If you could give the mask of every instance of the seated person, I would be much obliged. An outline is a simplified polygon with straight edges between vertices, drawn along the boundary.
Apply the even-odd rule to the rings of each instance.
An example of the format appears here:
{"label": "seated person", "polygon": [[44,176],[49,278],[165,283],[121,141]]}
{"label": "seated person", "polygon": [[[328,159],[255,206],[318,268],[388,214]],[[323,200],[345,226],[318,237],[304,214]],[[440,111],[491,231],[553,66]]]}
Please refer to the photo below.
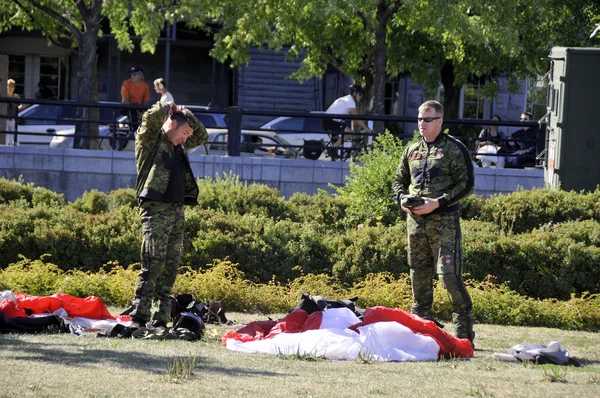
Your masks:
{"label": "seated person", "polygon": [[260,151],[269,153],[274,154],[277,152],[277,148],[274,146],[268,147],[264,147],[262,138],[258,136],[251,136],[251,140],[253,145],[253,153],[257,152],[255,151]]}
{"label": "seated person", "polygon": [[[498,130],[498,125],[493,125],[486,129],[483,129],[480,134],[476,143],[476,154],[475,158],[479,161],[482,167],[491,167],[492,163],[496,164],[496,167],[503,168],[505,161],[503,156],[487,156],[490,154],[495,154],[500,153],[506,144],[504,132]],[[495,114],[491,118],[490,120],[501,121],[500,116]]]}
{"label": "seated person", "polygon": [[[355,84],[350,87],[350,94],[340,97],[333,102],[325,112],[328,114],[354,115],[358,115],[357,105],[361,100],[363,96],[363,90],[362,86]],[[322,119],[322,126],[327,132],[331,133],[331,140],[335,148],[339,147],[342,143],[339,133],[346,131],[350,132],[350,120],[335,119]],[[355,124],[361,127],[362,131],[372,132],[364,120],[354,120]],[[334,161],[338,156],[337,151],[329,150],[329,154]],[[344,142],[353,139],[351,134],[345,136]]]}
{"label": "seated person", "polygon": [[[526,164],[535,163],[536,149],[536,142],[538,133],[537,128],[524,127],[524,128],[518,130],[513,133],[507,143],[506,153],[517,155],[520,156],[508,156],[506,159],[506,165],[513,167],[522,167]],[[532,114],[528,112],[523,112],[520,117],[520,121],[530,121],[532,117]]]}

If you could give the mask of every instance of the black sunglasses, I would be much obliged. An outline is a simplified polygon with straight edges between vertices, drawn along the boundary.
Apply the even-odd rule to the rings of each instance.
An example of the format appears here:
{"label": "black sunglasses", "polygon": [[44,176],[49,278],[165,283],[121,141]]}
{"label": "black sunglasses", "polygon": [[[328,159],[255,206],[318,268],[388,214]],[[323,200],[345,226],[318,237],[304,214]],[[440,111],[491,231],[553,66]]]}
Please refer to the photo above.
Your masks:
{"label": "black sunglasses", "polygon": [[418,122],[422,122],[429,123],[435,120],[437,120],[441,118],[442,117],[425,117],[423,118],[417,118]]}

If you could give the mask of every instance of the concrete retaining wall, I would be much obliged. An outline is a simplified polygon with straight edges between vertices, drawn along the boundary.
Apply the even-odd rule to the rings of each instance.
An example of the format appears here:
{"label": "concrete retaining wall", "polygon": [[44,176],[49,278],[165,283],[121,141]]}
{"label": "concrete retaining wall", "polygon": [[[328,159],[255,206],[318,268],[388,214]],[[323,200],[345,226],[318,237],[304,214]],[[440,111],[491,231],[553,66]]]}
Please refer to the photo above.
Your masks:
{"label": "concrete retaining wall", "polygon": [[[60,193],[64,193],[66,199],[71,201],[81,196],[83,192],[95,189],[106,192],[121,188],[135,188],[136,169],[133,152],[102,151],[18,146],[0,146],[0,177],[16,179],[22,176],[24,180]],[[316,193],[319,188],[332,191],[328,184],[343,185],[348,174],[348,163],[305,160],[276,159],[211,156],[189,156],[196,177],[216,177],[228,172],[238,176],[241,180],[259,183],[278,189],[283,196],[288,197],[297,192]],[[487,196],[496,193],[511,193],[519,186],[528,189],[544,186],[542,169],[486,169],[476,168],[475,194]]]}

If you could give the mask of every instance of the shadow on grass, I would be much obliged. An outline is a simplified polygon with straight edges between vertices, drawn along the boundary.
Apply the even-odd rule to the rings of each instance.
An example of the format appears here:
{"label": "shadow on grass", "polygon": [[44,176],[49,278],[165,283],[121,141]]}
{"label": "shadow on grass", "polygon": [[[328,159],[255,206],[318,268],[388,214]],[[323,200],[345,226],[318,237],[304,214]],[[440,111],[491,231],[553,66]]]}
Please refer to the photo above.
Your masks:
{"label": "shadow on grass", "polygon": [[[180,351],[176,351],[171,355],[153,355],[138,351],[119,351],[117,347],[123,348],[121,343],[126,343],[132,340],[107,339],[97,340],[109,345],[114,344],[115,349],[107,349],[89,348],[85,345],[79,344],[61,343],[31,342],[9,337],[11,335],[0,335],[0,346],[4,352],[0,355],[0,358],[21,361],[34,362],[41,362],[77,367],[96,367],[100,364],[105,364],[109,367],[120,367],[124,369],[133,369],[154,374],[164,374],[167,368],[168,359],[184,356]],[[226,367],[220,366],[214,361],[200,355],[194,354],[196,358],[196,369],[205,372],[227,375],[233,375],[242,376],[246,375],[257,376],[289,376],[280,372],[259,371],[237,367]],[[149,344],[162,343],[148,341]]]}
{"label": "shadow on grass", "polygon": [[584,367],[600,367],[600,360],[592,360],[584,359],[577,357],[573,358],[575,359]]}

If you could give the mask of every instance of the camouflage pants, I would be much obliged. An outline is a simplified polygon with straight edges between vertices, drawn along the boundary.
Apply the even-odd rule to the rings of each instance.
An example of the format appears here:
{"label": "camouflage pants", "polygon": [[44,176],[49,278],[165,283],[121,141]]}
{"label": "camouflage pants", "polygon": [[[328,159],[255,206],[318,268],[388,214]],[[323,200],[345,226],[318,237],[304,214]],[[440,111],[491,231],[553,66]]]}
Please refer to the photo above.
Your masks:
{"label": "camouflage pants", "polygon": [[140,206],[139,210],[142,221],[143,239],[141,250],[141,257],[142,267],[138,279],[133,302],[134,309],[130,315],[140,321],[150,321],[152,301],[157,300],[158,308],[152,319],[157,322],[169,322],[171,310],[170,294],[177,275],[184,235],[185,223],[183,206],[179,204],[163,203],[151,201],[145,201]]}
{"label": "camouflage pants", "polygon": [[448,293],[452,304],[453,316],[457,337],[473,339],[472,323],[470,313],[472,306],[471,298],[464,285],[462,278],[462,252],[461,241],[460,216],[458,212],[435,214],[425,216],[413,215],[408,215],[407,219],[408,241],[408,255],[413,294],[413,301],[412,312],[422,317],[430,317],[433,303],[433,279],[436,273]]}

